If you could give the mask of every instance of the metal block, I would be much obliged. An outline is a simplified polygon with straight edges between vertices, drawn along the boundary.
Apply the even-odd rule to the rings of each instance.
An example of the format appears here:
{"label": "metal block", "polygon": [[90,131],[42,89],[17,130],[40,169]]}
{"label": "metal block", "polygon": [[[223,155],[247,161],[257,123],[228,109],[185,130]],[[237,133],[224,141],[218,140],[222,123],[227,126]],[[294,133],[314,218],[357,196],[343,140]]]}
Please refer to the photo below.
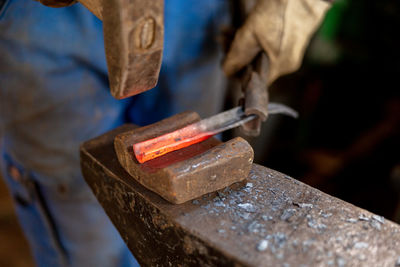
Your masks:
{"label": "metal block", "polygon": [[148,126],[128,131],[117,135],[114,142],[115,150],[120,163],[131,176],[144,186],[172,203],[179,204],[217,190],[222,189],[236,182],[244,180],[247,176],[250,170],[253,159],[253,149],[245,140],[239,137],[223,143],[214,138],[190,146],[167,154],[144,163],[140,165],[134,156],[132,146],[135,143],[150,139],[183,127],[199,120],[199,116],[193,112],[179,114]]}

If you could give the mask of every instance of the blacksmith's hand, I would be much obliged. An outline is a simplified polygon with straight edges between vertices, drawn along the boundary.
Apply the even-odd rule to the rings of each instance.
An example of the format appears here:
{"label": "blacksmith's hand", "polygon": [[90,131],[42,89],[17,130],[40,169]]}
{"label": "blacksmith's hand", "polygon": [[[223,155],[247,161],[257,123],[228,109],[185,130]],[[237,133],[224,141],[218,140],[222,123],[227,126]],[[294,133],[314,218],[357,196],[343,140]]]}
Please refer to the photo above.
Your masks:
{"label": "blacksmith's hand", "polygon": [[269,58],[268,84],[270,84],[280,76],[295,71],[300,67],[304,52],[312,35],[319,25],[322,20],[325,13],[330,6],[329,1],[317,0],[258,0],[254,7],[250,12],[246,19],[244,24],[236,33],[232,44],[223,65],[223,69],[227,75],[232,75],[250,63],[259,52],[264,50]]}

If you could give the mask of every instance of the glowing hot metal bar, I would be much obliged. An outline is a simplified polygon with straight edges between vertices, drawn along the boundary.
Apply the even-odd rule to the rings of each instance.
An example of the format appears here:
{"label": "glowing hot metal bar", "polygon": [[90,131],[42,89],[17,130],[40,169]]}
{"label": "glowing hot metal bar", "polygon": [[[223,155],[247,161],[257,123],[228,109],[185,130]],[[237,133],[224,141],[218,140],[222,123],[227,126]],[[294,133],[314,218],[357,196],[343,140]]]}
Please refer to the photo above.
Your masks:
{"label": "glowing hot metal bar", "polygon": [[[241,107],[237,107],[192,124],[177,130],[133,145],[133,151],[138,162],[143,163],[147,161],[158,157],[170,152],[204,141],[212,136],[227,130],[237,127],[254,119],[257,115],[245,115]],[[297,117],[297,112],[290,108],[284,105],[276,103],[270,103],[268,106],[268,110],[269,114],[275,114],[280,113],[295,117]]]}

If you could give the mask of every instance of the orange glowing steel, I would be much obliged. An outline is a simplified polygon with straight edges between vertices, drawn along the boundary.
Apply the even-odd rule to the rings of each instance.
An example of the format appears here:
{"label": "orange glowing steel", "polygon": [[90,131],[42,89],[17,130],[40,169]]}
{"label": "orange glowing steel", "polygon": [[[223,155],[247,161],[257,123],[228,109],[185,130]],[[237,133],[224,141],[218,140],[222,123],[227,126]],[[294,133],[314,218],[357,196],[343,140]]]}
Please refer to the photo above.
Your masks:
{"label": "orange glowing steel", "polygon": [[[216,134],[220,133],[226,130],[232,129],[250,121],[257,117],[255,114],[246,115],[242,109],[242,107],[237,107],[202,120],[189,125],[185,127],[149,140],[144,141],[133,145],[133,149],[135,156],[140,163],[143,163],[147,161],[158,157],[170,152],[181,149],[205,140]],[[269,103],[268,109],[269,114],[275,114],[282,113],[293,117],[297,117],[297,112],[290,108],[282,104],[276,103]]]}
{"label": "orange glowing steel", "polygon": [[204,131],[196,124],[192,124],[185,127],[169,133],[162,135],[158,137],[141,142],[133,145],[133,150],[136,158],[141,164],[147,161],[158,157],[170,152],[198,143],[207,139],[214,135],[213,133]]}

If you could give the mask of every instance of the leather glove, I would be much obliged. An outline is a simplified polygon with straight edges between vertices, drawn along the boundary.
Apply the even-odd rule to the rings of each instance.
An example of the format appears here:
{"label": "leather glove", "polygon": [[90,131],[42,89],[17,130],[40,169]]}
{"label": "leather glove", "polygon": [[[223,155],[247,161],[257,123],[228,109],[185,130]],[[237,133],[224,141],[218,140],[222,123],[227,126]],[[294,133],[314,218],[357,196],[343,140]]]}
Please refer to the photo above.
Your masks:
{"label": "leather glove", "polygon": [[69,6],[77,2],[75,1],[77,0],[35,0],[37,1],[44,5],[51,7],[56,7],[56,8],[60,7],[64,7]]}
{"label": "leather glove", "polygon": [[249,64],[258,53],[263,50],[267,53],[269,59],[268,84],[270,84],[280,76],[295,71],[300,67],[304,52],[312,35],[322,20],[325,13],[330,6],[328,2],[321,0],[258,0],[246,19],[244,24],[236,33],[224,63],[223,68],[226,74],[230,76],[234,74],[245,66]]}

